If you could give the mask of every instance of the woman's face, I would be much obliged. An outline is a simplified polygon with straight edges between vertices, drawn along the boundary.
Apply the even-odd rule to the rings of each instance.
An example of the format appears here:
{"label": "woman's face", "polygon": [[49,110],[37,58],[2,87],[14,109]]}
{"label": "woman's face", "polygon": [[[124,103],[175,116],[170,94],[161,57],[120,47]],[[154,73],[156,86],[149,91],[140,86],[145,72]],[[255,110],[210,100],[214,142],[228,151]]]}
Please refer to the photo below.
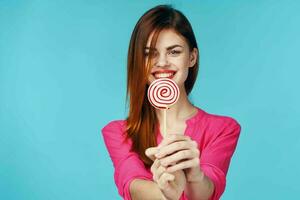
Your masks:
{"label": "woman's face", "polygon": [[[188,71],[189,67],[193,67],[196,62],[198,50],[195,47],[192,52],[189,51],[189,47],[185,40],[179,35],[172,30],[168,29],[160,32],[157,39],[156,45],[154,51],[154,56],[152,59],[151,73],[148,79],[149,85],[156,79],[165,77],[170,78],[176,82],[180,88],[184,88],[184,83],[188,75]],[[150,49],[150,44],[152,37],[152,33],[149,38],[145,49],[146,63],[148,62],[148,56]]]}

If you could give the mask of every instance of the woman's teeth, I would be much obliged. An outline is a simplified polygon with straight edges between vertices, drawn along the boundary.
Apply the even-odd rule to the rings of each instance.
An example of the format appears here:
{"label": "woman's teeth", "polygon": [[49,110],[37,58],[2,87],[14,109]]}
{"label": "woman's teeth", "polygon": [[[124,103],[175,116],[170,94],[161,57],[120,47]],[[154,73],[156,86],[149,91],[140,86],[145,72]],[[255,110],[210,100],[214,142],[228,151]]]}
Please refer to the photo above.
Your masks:
{"label": "woman's teeth", "polygon": [[156,73],[154,74],[155,78],[169,78],[173,76],[175,74],[173,73]]}

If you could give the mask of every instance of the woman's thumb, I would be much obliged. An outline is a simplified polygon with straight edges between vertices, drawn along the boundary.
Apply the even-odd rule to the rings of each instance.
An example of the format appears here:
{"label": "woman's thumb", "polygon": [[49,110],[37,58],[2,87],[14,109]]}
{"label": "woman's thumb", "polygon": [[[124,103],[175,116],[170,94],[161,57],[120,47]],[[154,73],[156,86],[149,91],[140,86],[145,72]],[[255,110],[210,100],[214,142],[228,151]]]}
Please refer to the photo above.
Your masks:
{"label": "woman's thumb", "polygon": [[158,148],[156,147],[151,147],[147,149],[146,149],[145,153],[147,157],[149,157],[153,162],[156,158],[155,155],[158,151]]}

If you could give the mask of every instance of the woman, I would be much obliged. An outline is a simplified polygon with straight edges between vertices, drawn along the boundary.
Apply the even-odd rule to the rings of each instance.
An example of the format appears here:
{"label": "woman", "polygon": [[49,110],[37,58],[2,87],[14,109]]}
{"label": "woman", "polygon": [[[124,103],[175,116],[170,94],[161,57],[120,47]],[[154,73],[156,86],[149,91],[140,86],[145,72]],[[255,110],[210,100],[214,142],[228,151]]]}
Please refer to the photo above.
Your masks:
{"label": "woman", "polygon": [[[166,5],[161,5],[153,8],[146,12],[138,21],[132,34],[128,54],[127,73],[127,94],[130,98],[128,116],[126,120],[116,120],[107,124],[102,130],[104,140],[115,169],[114,178],[120,195],[125,199],[190,199],[211,199],[215,200],[219,199],[225,189],[226,177],[231,158],[236,148],[241,128],[237,121],[230,117],[210,114],[195,106],[189,101],[188,96],[192,89],[196,80],[198,70],[199,56],[196,40],[191,25],[187,19],[181,12]],[[147,98],[147,89],[154,80],[162,77],[171,79],[176,82],[180,90],[179,100],[167,112],[167,135],[162,139],[162,111],[151,106]]]}

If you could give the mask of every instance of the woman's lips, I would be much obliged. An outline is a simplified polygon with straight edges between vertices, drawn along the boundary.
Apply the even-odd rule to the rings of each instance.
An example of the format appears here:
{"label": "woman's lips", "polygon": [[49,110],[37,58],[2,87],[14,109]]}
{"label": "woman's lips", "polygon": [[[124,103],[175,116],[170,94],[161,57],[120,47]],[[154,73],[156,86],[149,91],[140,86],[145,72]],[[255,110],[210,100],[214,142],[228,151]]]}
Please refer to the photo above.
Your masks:
{"label": "woman's lips", "polygon": [[163,78],[168,78],[172,79],[174,76],[176,72],[177,71],[171,70],[159,70],[161,71],[157,71],[151,74],[153,74],[153,75],[156,79]]}

